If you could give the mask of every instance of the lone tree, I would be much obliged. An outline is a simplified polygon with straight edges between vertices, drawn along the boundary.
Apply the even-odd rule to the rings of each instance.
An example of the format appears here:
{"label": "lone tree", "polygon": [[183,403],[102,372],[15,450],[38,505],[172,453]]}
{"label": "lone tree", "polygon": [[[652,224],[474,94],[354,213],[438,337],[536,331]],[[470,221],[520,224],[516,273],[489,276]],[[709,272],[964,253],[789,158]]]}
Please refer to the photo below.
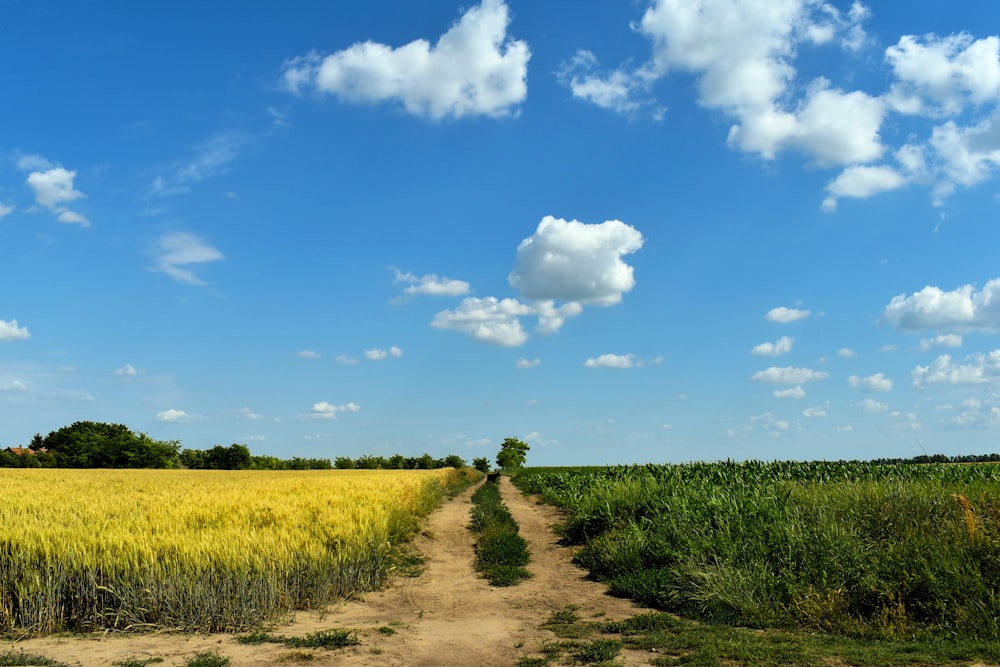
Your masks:
{"label": "lone tree", "polygon": [[526,459],[527,452],[530,448],[529,444],[512,437],[507,437],[503,442],[496,458],[497,465],[502,469],[515,469],[523,467]]}

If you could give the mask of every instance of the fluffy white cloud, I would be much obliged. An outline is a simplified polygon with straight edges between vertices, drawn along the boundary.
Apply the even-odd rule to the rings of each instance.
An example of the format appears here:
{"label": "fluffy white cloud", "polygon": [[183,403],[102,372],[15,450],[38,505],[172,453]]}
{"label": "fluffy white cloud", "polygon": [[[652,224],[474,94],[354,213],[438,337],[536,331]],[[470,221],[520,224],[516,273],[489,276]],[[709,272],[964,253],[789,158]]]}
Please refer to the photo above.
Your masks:
{"label": "fluffy white cloud", "polygon": [[528,359],[523,357],[517,360],[516,365],[517,369],[528,369],[536,367],[542,362],[539,358],[532,359]]}
{"label": "fluffy white cloud", "polygon": [[861,388],[868,391],[879,392],[888,392],[892,390],[893,382],[889,379],[885,377],[883,373],[879,373],[866,377],[862,377],[855,375],[848,377],[847,381],[850,386],[856,388]]}
{"label": "fluffy white cloud", "polygon": [[586,368],[615,368],[624,369],[633,368],[636,364],[635,355],[630,353],[625,355],[611,354],[603,354],[598,357],[587,359],[584,364]]}
{"label": "fluffy white cloud", "polygon": [[130,363],[126,363],[124,366],[113,371],[113,375],[124,376],[136,376],[144,373],[144,371],[137,369]]}
{"label": "fluffy white cloud", "polygon": [[393,346],[388,350],[376,348],[364,351],[365,358],[371,360],[383,360],[392,357],[397,358],[402,356],[403,352],[401,348]]}
{"label": "fluffy white cloud", "polygon": [[182,410],[170,409],[169,409],[156,413],[155,420],[159,422],[174,423],[180,423],[187,422],[192,420],[192,416]]}
{"label": "fluffy white cloud", "polygon": [[25,340],[29,339],[31,335],[27,327],[19,326],[16,319],[8,321],[0,320],[0,342],[8,342],[18,340]]}
{"label": "fluffy white cloud", "polygon": [[404,293],[411,295],[456,296],[462,296],[469,293],[471,287],[468,282],[441,277],[435,274],[430,274],[419,277],[411,273],[396,270],[395,282],[405,284]]}
{"label": "fluffy white cloud", "polygon": [[774,436],[778,436],[790,429],[791,425],[789,422],[779,419],[772,413],[769,412],[756,416],[749,417],[751,422],[760,425],[766,434]]}
{"label": "fluffy white cloud", "polygon": [[880,402],[870,398],[867,398],[853,406],[856,407],[867,413],[874,414],[880,413],[888,411],[889,407],[887,403]]}
{"label": "fluffy white cloud", "polygon": [[306,349],[298,352],[297,355],[299,358],[310,359],[316,359],[320,357],[319,353],[313,350]]}
{"label": "fluffy white cloud", "polygon": [[772,322],[781,323],[788,323],[809,317],[812,311],[799,309],[789,308],[782,306],[771,309],[765,316],[765,319]]}
{"label": "fluffy white cloud", "polygon": [[995,331],[1000,330],[1000,278],[991,279],[981,290],[976,290],[973,285],[964,285],[948,293],[935,286],[927,286],[907,297],[904,293],[893,297],[883,314],[883,319],[904,331],[914,331],[932,329],[942,329],[957,332],[972,330]]}
{"label": "fluffy white cloud", "polygon": [[813,406],[815,407],[806,408],[802,414],[807,418],[822,418],[827,416],[826,410],[820,406]]}
{"label": "fluffy white cloud", "polygon": [[28,391],[27,385],[22,381],[14,379],[16,380],[0,380],[0,391],[11,392],[24,392]]}
{"label": "fluffy white cloud", "polygon": [[562,66],[557,75],[561,83],[570,88],[574,98],[590,102],[600,107],[624,114],[632,114],[646,108],[653,107],[653,114],[656,119],[661,119],[665,110],[648,99],[646,81],[624,69],[615,70],[605,74],[598,73],[598,62],[596,57],[591,51],[580,49],[570,61]]}
{"label": "fluffy white cloud", "polygon": [[935,203],[939,204],[959,186],[970,187],[988,178],[1000,163],[1000,109],[994,111],[993,116],[984,119],[972,126],[962,127],[951,121],[934,128],[929,143],[939,161],[939,179],[935,187]]}
{"label": "fluffy white cloud", "polygon": [[786,367],[771,367],[767,369],[756,373],[750,378],[754,381],[764,382],[772,384],[797,385],[813,381],[825,379],[829,377],[829,373],[814,370],[806,368]]}
{"label": "fluffy white cloud", "polygon": [[796,386],[792,388],[783,390],[775,390],[772,392],[775,397],[780,398],[787,398],[800,399],[806,396],[805,390],[800,386]]}
{"label": "fluffy white cloud", "polygon": [[843,358],[853,358],[857,357],[857,353],[853,350],[845,347],[838,350],[837,355]]}
{"label": "fluffy white cloud", "polygon": [[942,37],[930,33],[922,39],[912,35],[906,35],[900,38],[897,44],[886,49],[886,60],[892,67],[897,80],[886,97],[895,110],[900,112],[937,116],[953,115],[961,112],[968,103],[979,105],[996,100],[1000,91],[1000,40],[995,36],[974,40],[969,34],[961,33]]}
{"label": "fluffy white cloud", "polygon": [[0,219],[10,214],[15,210],[15,206],[11,205],[5,205],[0,201]]}
{"label": "fluffy white cloud", "polygon": [[498,300],[494,297],[477,298],[470,297],[463,300],[458,309],[441,311],[436,315],[430,325],[435,328],[462,331],[482,342],[509,347],[516,347],[526,342],[528,337],[521,324],[519,317],[533,314],[532,308],[513,299]]}
{"label": "fluffy white cloud", "polygon": [[220,260],[224,258],[221,252],[205,242],[196,235],[184,232],[176,232],[163,235],[157,242],[154,251],[156,256],[151,270],[164,273],[177,281],[199,286],[205,283],[186,267]]}
{"label": "fluffy white cloud", "polygon": [[791,351],[794,343],[794,338],[785,336],[780,338],[774,343],[768,342],[762,343],[751,349],[751,354],[761,356],[770,356],[772,357],[784,355]]}
{"label": "fluffy white cloud", "polygon": [[884,166],[866,166],[861,165],[848,167],[826,186],[827,196],[822,203],[822,210],[831,211],[836,210],[838,198],[867,198],[879,193],[896,189],[906,184],[907,180],[902,174],[892,167]]}
{"label": "fluffy white cloud", "polygon": [[323,93],[331,93],[351,102],[370,102],[399,101],[409,113],[439,119],[449,116],[457,118],[469,115],[505,116],[514,114],[527,93],[526,76],[530,51],[526,42],[508,37],[509,13],[504,0],[483,0],[480,5],[470,8],[433,46],[423,38],[397,48],[369,41],[363,42],[324,57],[315,52],[285,62],[284,81],[289,90],[297,93],[310,86]]}
{"label": "fluffy white cloud", "polygon": [[956,334],[943,334],[929,339],[922,339],[920,342],[920,349],[924,351],[935,348],[958,348],[962,347],[963,341],[963,336]]}
{"label": "fluffy white cloud", "polygon": [[921,387],[931,384],[981,384],[997,382],[1000,378],[1000,349],[984,354],[974,354],[966,357],[965,363],[954,362],[951,356],[947,354],[941,355],[928,366],[917,366],[911,373],[911,381],[914,386]]}
{"label": "fluffy white cloud", "polygon": [[30,166],[45,166],[45,170],[33,171],[28,175],[26,182],[33,190],[37,202],[57,214],[57,219],[61,222],[69,224],[79,224],[85,227],[91,226],[88,219],[82,215],[67,208],[62,204],[84,198],[84,194],[75,188],[73,183],[77,172],[67,170],[61,167],[54,167],[42,158],[35,156],[28,156],[36,159],[22,158],[18,163],[21,168],[25,169]]}
{"label": "fluffy white cloud", "polygon": [[336,419],[338,414],[346,412],[356,413],[360,411],[360,406],[352,402],[342,405],[334,405],[324,401],[313,404],[309,413],[302,415],[307,418],[320,419]]}
{"label": "fluffy white cloud", "polygon": [[608,305],[619,303],[624,292],[631,290],[635,283],[632,267],[621,260],[622,256],[636,252],[643,246],[643,237],[635,228],[614,219],[598,224],[588,224],[545,216],[533,235],[523,240],[518,247],[515,268],[508,278],[511,286],[519,290],[525,299],[559,300],[589,304]]}
{"label": "fluffy white cloud", "polygon": [[355,358],[345,354],[341,354],[334,358],[338,363],[347,364],[354,364],[359,363],[359,360]]}
{"label": "fluffy white cloud", "polygon": [[724,112],[736,121],[729,131],[729,143],[742,150],[756,152],[768,159],[785,149],[800,149],[821,164],[852,164],[877,159],[883,151],[878,135],[886,105],[881,99],[859,91],[846,92],[833,88],[822,76],[803,87],[794,87],[796,71],[793,65],[799,43],[832,43],[840,33],[842,46],[857,50],[866,39],[860,24],[869,14],[858,2],[846,16],[829,4],[803,0],[654,0],[635,29],[654,45],[651,60],[632,71],[620,69],[606,75],[594,74],[594,60],[578,55],[562,78],[578,97],[618,111],[632,112],[637,108],[639,93],[672,71],[687,71],[696,77],[701,105]]}

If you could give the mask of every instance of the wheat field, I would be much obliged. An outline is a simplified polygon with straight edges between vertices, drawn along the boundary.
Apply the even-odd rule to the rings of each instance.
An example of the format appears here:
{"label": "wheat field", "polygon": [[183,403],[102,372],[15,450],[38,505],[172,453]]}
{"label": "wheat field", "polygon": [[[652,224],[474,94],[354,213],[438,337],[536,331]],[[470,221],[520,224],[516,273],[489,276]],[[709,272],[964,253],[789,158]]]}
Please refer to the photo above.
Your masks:
{"label": "wheat field", "polygon": [[420,517],[438,505],[448,487],[464,474],[455,470],[247,471],[0,469],[0,633],[40,634],[63,630],[161,630],[237,631],[256,627],[299,609],[320,608],[344,597],[379,586],[391,570],[393,547],[413,535]]}

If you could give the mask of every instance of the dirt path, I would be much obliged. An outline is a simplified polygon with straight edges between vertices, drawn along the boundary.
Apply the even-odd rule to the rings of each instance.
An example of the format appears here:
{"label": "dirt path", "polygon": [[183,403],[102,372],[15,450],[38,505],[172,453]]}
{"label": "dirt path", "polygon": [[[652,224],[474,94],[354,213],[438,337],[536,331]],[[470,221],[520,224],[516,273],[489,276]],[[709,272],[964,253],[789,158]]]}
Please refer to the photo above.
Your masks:
{"label": "dirt path", "polygon": [[[468,528],[472,489],[456,497],[432,514],[415,545],[426,559],[425,571],[418,578],[395,578],[385,590],[367,594],[364,600],[345,603],[325,613],[299,613],[292,623],[276,629],[275,634],[299,636],[323,630],[350,628],[357,631],[361,645],[338,650],[292,649],[276,644],[249,646],[238,644],[231,635],[154,635],[123,637],[51,637],[0,646],[0,651],[21,650],[73,665],[104,666],[130,659],[163,658],[163,665],[178,665],[201,652],[212,651],[230,658],[232,667],[252,667],[302,661],[323,665],[406,667],[512,666],[525,655],[537,654],[543,645],[559,639],[541,626],[552,613],[574,603],[581,618],[621,619],[642,612],[627,601],[608,596],[603,585],[587,580],[583,571],[571,564],[572,550],[558,545],[551,526],[559,520],[555,509],[526,500],[505,478],[501,483],[504,500],[518,522],[532,554],[531,578],[511,588],[492,588],[473,571],[474,539]],[[648,665],[649,655],[625,651],[619,659],[625,665]]]}

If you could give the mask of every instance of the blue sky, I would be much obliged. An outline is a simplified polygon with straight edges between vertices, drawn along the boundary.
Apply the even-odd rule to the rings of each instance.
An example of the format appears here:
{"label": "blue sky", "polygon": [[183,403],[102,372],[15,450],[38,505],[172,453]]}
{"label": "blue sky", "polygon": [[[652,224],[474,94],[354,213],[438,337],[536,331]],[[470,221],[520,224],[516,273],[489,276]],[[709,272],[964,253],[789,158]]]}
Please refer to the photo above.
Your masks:
{"label": "blue sky", "polygon": [[492,457],[507,435],[529,441],[531,465],[734,459],[836,459],[995,452],[1000,420],[1000,280],[997,174],[1000,152],[1000,7],[991,2],[829,3],[806,0],[649,0],[615,3],[542,2],[214,3],[0,2],[0,285],[0,446],[16,445],[78,420],[111,421],[193,449],[237,442],[280,457],[403,453]]}

